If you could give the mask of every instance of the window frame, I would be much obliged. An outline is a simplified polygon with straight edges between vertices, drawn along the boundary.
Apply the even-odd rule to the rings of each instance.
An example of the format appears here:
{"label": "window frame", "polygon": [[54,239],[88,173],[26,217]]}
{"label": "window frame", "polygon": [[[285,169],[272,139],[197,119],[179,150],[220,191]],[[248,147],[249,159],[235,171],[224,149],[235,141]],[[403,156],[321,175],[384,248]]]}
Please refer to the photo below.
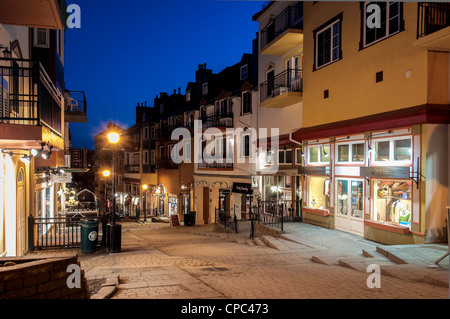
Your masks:
{"label": "window frame", "polygon": [[[244,115],[251,114],[252,112],[252,92],[253,91],[250,90],[242,92],[242,96],[241,101],[242,101],[241,106],[241,114]],[[247,105],[248,106],[248,110],[244,107]],[[248,99],[244,98],[244,96],[248,96]],[[245,102],[247,99],[248,103],[246,104]]]}
{"label": "window frame", "polygon": [[[363,141],[350,141],[352,142],[346,141],[348,142],[336,143],[335,146],[335,161],[336,165],[343,165],[347,164],[360,165],[364,165],[366,156],[365,142]],[[362,144],[364,152],[362,161],[354,161],[353,158],[353,145],[357,145],[355,144]],[[339,161],[339,146],[346,146],[346,144],[349,148],[348,152],[349,160],[347,161]]]}
{"label": "window frame", "polygon": [[[281,165],[292,165],[293,163],[293,150],[291,149],[279,149],[278,152],[278,164]],[[291,162],[287,162],[286,160],[287,158],[286,156],[289,151],[291,154]],[[284,155],[284,159],[282,163],[280,160],[280,154],[283,153]]]}
{"label": "window frame", "polygon": [[[247,64],[240,66],[240,79],[241,81],[247,79],[248,79],[248,64]],[[245,73],[244,71],[245,69]]]}
{"label": "window frame", "polygon": [[[408,166],[412,165],[413,157],[413,139],[411,135],[403,136],[399,136],[383,138],[379,138],[371,139],[370,144],[369,144],[373,150],[370,162],[374,165],[383,166]],[[411,155],[409,160],[394,160],[395,141],[399,140],[410,140],[411,144]],[[389,160],[385,161],[375,160],[376,156],[376,152],[375,143],[380,142],[386,142],[389,141]]]}
{"label": "window frame", "polygon": [[[314,144],[312,145],[308,145],[308,149],[307,164],[310,165],[330,165],[331,155],[331,146],[328,144]],[[318,161],[316,162],[311,162],[311,149],[313,148],[318,148],[319,150],[318,157]],[[328,151],[329,159],[328,161],[322,161],[323,148],[327,146],[329,149]]]}
{"label": "window frame", "polygon": [[[314,39],[314,60],[313,71],[318,70],[326,66],[336,62],[342,60],[343,57],[342,52],[342,29],[343,13],[341,13],[334,17],[313,31]],[[329,28],[331,29],[331,38],[330,43],[331,49],[330,51],[331,57],[330,61],[319,66],[318,63],[318,35],[322,33]],[[339,31],[338,58],[333,61],[333,25],[339,22]]]}
{"label": "window frame", "polygon": [[[370,43],[366,43],[366,37],[367,33],[366,29],[367,17],[367,6],[370,4],[377,4],[377,1],[367,1],[361,3],[361,32],[360,49],[364,49],[393,36],[403,31],[404,31],[403,5],[403,3],[399,1],[382,2],[387,4],[386,11],[386,35],[378,39],[377,39]],[[390,10],[390,4],[398,3],[398,19],[399,29],[393,33],[389,33],[389,23],[391,19],[389,14]]]}
{"label": "window frame", "polygon": [[[41,28],[34,28],[33,36],[34,34],[33,45],[34,47],[43,48],[50,48],[50,31],[49,29]],[[40,33],[41,32],[44,31],[46,39],[45,44],[38,43],[38,29]]]}

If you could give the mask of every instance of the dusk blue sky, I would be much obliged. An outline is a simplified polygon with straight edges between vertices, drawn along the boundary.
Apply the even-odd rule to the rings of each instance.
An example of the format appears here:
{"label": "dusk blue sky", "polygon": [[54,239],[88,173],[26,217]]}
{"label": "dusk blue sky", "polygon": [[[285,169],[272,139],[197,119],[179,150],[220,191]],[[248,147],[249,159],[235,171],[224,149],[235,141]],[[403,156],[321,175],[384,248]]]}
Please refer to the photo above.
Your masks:
{"label": "dusk blue sky", "polygon": [[135,123],[135,108],[138,102],[147,102],[147,106],[153,106],[153,98],[161,92],[173,93],[174,89],[180,88],[183,95],[188,81],[195,81],[195,72],[200,64],[207,63],[207,67],[216,73],[240,61],[243,53],[252,53],[252,41],[256,36],[258,25],[251,17],[262,9],[263,1],[174,0],[168,1],[160,1],[130,0],[126,1],[108,0],[67,0],[68,5],[74,3],[81,7],[81,29],[66,29],[65,66],[66,88],[70,90],[84,90],[88,101],[88,124],[71,123],[72,147],[83,147],[94,150],[93,136],[102,131],[110,120],[126,129]]}

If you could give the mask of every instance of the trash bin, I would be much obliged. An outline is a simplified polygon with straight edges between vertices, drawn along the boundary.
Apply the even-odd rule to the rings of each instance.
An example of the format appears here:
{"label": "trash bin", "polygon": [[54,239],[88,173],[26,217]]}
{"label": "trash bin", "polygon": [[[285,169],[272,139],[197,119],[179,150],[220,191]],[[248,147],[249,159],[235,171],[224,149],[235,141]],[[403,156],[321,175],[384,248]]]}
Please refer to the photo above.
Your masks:
{"label": "trash bin", "polygon": [[117,253],[121,251],[121,224],[109,224],[107,225],[106,236],[106,244],[107,252],[110,253]]}
{"label": "trash bin", "polygon": [[86,253],[92,253],[96,251],[98,241],[98,237],[99,219],[83,219],[80,221],[81,231],[81,252]]}
{"label": "trash bin", "polygon": [[191,211],[191,212],[184,215],[184,225],[187,226],[191,226],[195,225],[196,219],[196,211]]}

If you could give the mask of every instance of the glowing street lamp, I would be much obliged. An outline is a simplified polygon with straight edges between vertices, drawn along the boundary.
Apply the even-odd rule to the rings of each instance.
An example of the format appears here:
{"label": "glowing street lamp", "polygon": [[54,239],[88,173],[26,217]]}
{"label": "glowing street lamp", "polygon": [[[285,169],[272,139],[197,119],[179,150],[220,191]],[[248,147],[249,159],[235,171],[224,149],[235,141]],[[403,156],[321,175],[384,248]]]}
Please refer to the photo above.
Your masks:
{"label": "glowing street lamp", "polygon": [[102,174],[103,174],[104,177],[109,177],[111,173],[111,171],[109,170],[103,170]]}
{"label": "glowing street lamp", "polygon": [[107,136],[109,141],[112,144],[117,144],[119,141],[120,137],[119,133],[113,132],[110,133],[109,132]]}
{"label": "glowing street lamp", "polygon": [[116,170],[115,163],[116,163],[115,154],[116,146],[120,139],[120,134],[116,132],[110,132],[106,135],[110,144],[113,144],[112,151],[112,157],[113,161],[112,165],[112,195],[113,193],[112,200],[112,220],[110,225],[107,225],[108,241],[107,245],[108,251],[111,253],[120,252],[121,248],[121,225],[116,223],[116,196],[114,196],[116,191],[115,188],[115,178],[116,178],[115,174]]}

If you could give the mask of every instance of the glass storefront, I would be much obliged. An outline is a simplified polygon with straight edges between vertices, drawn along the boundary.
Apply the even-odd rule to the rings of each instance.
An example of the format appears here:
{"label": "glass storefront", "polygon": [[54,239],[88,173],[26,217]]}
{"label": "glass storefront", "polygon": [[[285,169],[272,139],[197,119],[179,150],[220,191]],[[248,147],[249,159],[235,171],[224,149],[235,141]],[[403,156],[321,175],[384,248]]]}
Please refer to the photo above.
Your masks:
{"label": "glass storefront", "polygon": [[392,223],[411,227],[411,210],[412,204],[411,197],[412,181],[384,180],[375,180],[373,183],[374,212],[372,218],[375,221]]}
{"label": "glass storefront", "polygon": [[337,213],[343,215],[347,215],[352,217],[363,218],[363,181],[355,180],[342,179],[338,179],[337,184]]}
{"label": "glass storefront", "polygon": [[308,201],[307,206],[313,208],[323,209],[327,210],[330,206],[330,179],[327,177],[322,177],[308,176]]}

